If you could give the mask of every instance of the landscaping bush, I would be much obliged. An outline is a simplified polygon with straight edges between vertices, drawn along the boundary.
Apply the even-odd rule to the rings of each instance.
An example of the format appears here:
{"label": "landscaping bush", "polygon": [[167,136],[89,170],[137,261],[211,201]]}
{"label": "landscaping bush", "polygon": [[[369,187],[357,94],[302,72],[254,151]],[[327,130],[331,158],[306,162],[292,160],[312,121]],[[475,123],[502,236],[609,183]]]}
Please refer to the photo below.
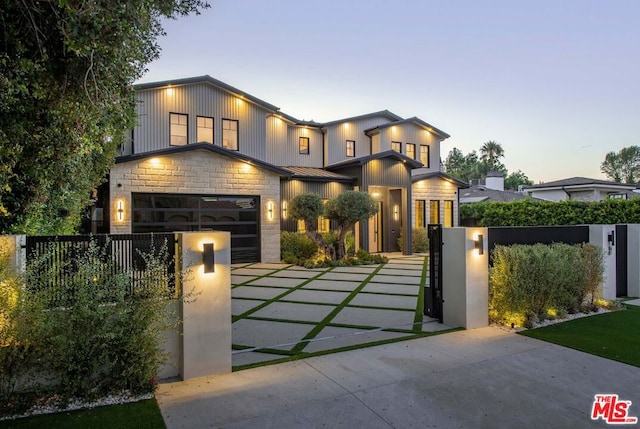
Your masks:
{"label": "landscaping bush", "polygon": [[281,232],[281,246],[282,260],[287,263],[294,264],[298,264],[312,258],[318,253],[318,245],[304,233],[290,232]]}
{"label": "landscaping bush", "polygon": [[[412,231],[412,253],[425,253],[429,251],[429,245],[428,232],[426,228],[414,228]],[[401,252],[403,251],[404,247],[404,239],[403,234],[401,229],[399,236],[397,240],[398,246]]]}
{"label": "landscaping bush", "polygon": [[530,326],[536,321],[552,318],[587,309],[592,304],[597,292],[597,286],[601,282],[603,273],[603,258],[601,249],[590,244],[572,245],[558,243],[550,245],[537,244],[530,245],[496,246],[493,252],[494,265],[490,272],[490,291],[489,314],[493,322],[509,325]]}

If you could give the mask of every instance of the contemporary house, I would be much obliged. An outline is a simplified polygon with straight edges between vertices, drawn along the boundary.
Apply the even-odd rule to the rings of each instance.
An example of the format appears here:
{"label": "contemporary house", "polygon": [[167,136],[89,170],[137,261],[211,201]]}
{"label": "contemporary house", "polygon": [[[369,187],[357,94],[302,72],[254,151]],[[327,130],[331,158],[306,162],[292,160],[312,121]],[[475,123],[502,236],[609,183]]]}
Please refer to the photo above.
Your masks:
{"label": "contemporary house", "polygon": [[536,198],[549,201],[575,200],[586,201],[599,201],[609,198],[622,198],[626,199],[632,197],[637,186],[634,184],[627,184],[610,181],[580,177],[574,177],[530,186],[524,186],[521,191],[526,195]]}
{"label": "contemporary house", "polygon": [[[324,123],[300,120],[282,112],[275,106],[209,76],[190,78],[137,85],[138,123],[110,171],[108,189],[102,192],[102,216],[105,230],[115,233],[191,230],[230,230],[233,262],[252,261],[276,261],[280,260],[279,231],[296,231],[302,227],[287,214],[288,202],[302,192],[316,192],[324,199],[332,198],[347,190],[367,191],[378,203],[380,213],[355,228],[356,245],[373,252],[398,250],[397,240],[401,233],[406,245],[410,243],[412,227],[425,227],[429,222],[453,226],[458,225],[458,190],[467,185],[440,172],[440,145],[449,135],[417,117],[405,119],[386,110]],[[317,227],[323,231],[331,228],[328,221],[320,219]]]}

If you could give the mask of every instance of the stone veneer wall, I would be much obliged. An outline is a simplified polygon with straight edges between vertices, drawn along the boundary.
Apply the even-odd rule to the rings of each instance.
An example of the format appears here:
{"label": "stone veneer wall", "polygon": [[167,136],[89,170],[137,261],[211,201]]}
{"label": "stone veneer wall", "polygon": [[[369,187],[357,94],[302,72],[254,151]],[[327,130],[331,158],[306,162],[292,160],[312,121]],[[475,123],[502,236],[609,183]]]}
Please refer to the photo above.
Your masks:
{"label": "stone veneer wall", "polygon": [[425,200],[425,212],[426,224],[431,223],[430,217],[429,204],[430,200],[440,200],[440,217],[441,223],[444,222],[444,200],[453,200],[453,227],[458,226],[459,217],[458,214],[458,188],[449,182],[439,178],[432,178],[419,181],[412,184],[412,202],[411,206],[412,214],[412,227],[415,228],[415,200]]}
{"label": "stone veneer wall", "polygon": [[[280,255],[280,178],[277,173],[250,165],[240,160],[202,150],[197,150],[164,156],[144,158],[116,164],[111,168],[110,175],[110,229],[111,233],[131,233],[131,196],[132,192],[186,194],[249,195],[260,197],[260,249],[262,262],[279,262]],[[124,203],[124,219],[118,222],[117,213],[119,200]],[[268,219],[267,205],[273,203],[273,219]]]}

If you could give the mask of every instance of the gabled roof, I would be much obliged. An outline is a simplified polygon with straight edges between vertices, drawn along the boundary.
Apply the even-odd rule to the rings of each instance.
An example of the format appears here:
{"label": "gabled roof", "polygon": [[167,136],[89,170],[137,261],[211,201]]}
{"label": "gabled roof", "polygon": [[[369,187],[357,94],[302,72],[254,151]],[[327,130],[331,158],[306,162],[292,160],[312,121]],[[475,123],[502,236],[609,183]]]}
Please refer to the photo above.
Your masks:
{"label": "gabled roof", "polygon": [[447,133],[429,124],[421,119],[417,117],[410,117],[412,118],[403,119],[388,123],[378,125],[369,129],[365,130],[365,134],[369,136],[373,135],[378,133],[380,129],[388,128],[388,127],[410,123],[415,124],[445,139],[451,137]]}
{"label": "gabled roof", "polygon": [[294,117],[290,115],[280,111],[278,111],[275,116],[280,118],[295,125],[314,127],[320,128],[324,124],[310,120],[312,121],[301,120]]}
{"label": "gabled roof", "polygon": [[379,111],[361,115],[340,119],[327,122],[322,124],[323,127],[330,126],[346,122],[368,119],[382,116],[392,121],[398,121],[404,119],[388,110],[383,110]]}
{"label": "gabled roof", "polygon": [[243,154],[236,151],[232,151],[209,143],[196,143],[183,146],[175,146],[159,150],[117,157],[115,161],[116,164],[160,156],[169,156],[174,154],[196,150],[203,150],[222,155],[245,162],[256,167],[268,170],[285,177],[289,177],[293,174],[290,171],[274,165]]}
{"label": "gabled roof", "polygon": [[219,80],[215,79],[208,75],[199,76],[179,79],[161,81],[137,84],[133,86],[135,90],[139,90],[154,89],[159,87],[187,85],[197,83],[207,83],[222,89],[242,99],[248,100],[268,110],[274,111],[274,112],[279,110],[279,108],[258,98],[238,89]]}
{"label": "gabled roof", "polygon": [[407,164],[413,168],[419,168],[423,166],[422,163],[414,159],[408,157],[398,152],[391,150],[385,151],[361,157],[350,159],[326,166],[325,168],[331,170],[331,169],[340,168],[351,165],[363,165],[374,159],[392,158]]}
{"label": "gabled roof", "polygon": [[352,182],[356,180],[356,178],[325,170],[321,168],[288,166],[286,167],[281,167],[292,173],[291,179],[299,179],[313,181],[327,181],[348,182]]}
{"label": "gabled roof", "polygon": [[480,186],[474,185],[460,192],[460,203],[469,203],[481,201],[504,202],[519,200],[527,198],[527,196],[521,193],[509,190],[503,191],[492,189],[485,186]]}
{"label": "gabled roof", "polygon": [[443,180],[447,181],[455,185],[459,188],[468,188],[469,186],[467,183],[452,176],[440,171],[428,173],[413,175],[411,179],[413,183],[423,180],[435,178],[439,178]]}
{"label": "gabled roof", "polygon": [[523,190],[530,190],[557,189],[577,187],[583,188],[588,187],[603,187],[616,188],[622,190],[632,190],[637,188],[637,185],[633,184],[626,184],[617,182],[581,177],[573,177],[571,178],[563,179],[540,184],[528,186],[523,186]]}

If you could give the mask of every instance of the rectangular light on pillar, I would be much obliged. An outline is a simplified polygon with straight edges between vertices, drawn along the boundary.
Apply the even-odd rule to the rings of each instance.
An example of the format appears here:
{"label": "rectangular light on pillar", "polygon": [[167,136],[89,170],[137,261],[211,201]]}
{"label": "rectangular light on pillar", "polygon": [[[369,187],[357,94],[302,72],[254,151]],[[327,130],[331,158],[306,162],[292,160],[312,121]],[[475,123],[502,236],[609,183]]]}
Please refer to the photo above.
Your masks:
{"label": "rectangular light on pillar", "polygon": [[267,213],[269,221],[274,219],[274,203],[272,202],[268,202],[267,205]]}
{"label": "rectangular light on pillar", "polygon": [[282,203],[282,218],[286,220],[287,218],[287,203],[288,202],[284,201]]}
{"label": "rectangular light on pillar", "polygon": [[483,255],[484,253],[484,245],[483,236],[482,234],[478,234],[474,241],[474,249],[478,251],[478,255]]}
{"label": "rectangular light on pillar", "polygon": [[124,220],[124,204],[123,200],[118,200],[117,207],[117,219],[120,223],[121,222]]}
{"label": "rectangular light on pillar", "polygon": [[214,243],[204,243],[203,248],[203,252],[202,259],[204,267],[204,273],[211,273],[215,272]]}

